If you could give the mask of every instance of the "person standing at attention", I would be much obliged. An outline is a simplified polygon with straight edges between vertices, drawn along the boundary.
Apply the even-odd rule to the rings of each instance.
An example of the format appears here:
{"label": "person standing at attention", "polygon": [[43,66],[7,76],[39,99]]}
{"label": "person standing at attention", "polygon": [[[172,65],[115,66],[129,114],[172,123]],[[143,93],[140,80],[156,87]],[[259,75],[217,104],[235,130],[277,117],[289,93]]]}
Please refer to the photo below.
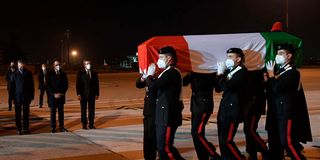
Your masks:
{"label": "person standing at attention", "polygon": [[[81,117],[82,127],[83,129],[87,129],[88,120],[89,118],[89,129],[96,129],[94,125],[95,111],[95,102],[99,97],[99,82],[98,75],[96,71],[92,69],[91,61],[87,59],[86,59],[84,60],[83,61],[83,67],[77,74],[76,87],[76,91],[81,107]],[[88,114],[88,119],[87,116],[87,112]]]}

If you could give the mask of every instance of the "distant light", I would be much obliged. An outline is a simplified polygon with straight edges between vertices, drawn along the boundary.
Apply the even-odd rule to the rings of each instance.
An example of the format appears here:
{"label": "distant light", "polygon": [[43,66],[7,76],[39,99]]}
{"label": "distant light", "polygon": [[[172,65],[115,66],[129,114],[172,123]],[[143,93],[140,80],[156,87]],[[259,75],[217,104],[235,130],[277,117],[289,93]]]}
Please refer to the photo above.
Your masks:
{"label": "distant light", "polygon": [[73,51],[71,52],[72,56],[77,56],[78,52],[77,54],[77,51]]}

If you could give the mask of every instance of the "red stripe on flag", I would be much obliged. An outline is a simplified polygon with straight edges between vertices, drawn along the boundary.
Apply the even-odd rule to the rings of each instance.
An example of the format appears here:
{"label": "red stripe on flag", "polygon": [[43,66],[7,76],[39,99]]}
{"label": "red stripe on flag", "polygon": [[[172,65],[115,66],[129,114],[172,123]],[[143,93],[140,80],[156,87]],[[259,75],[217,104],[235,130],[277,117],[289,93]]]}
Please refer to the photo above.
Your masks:
{"label": "red stripe on flag", "polygon": [[174,47],[177,53],[178,63],[177,62],[177,67],[183,72],[187,71],[191,71],[191,63],[190,59],[189,48],[187,43],[183,36],[163,36],[161,37],[154,37],[146,41],[140,45],[138,47],[138,57],[139,65],[140,69],[144,70],[145,68],[147,71],[148,66],[152,63],[156,63],[158,59],[158,53],[157,51],[161,48],[166,46],[170,46]]}

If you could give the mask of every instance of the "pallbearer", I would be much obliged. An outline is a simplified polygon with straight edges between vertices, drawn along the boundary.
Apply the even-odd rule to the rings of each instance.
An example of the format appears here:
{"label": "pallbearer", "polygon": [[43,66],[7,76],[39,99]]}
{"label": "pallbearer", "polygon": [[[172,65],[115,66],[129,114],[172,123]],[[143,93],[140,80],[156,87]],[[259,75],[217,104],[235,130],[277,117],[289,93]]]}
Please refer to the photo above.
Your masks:
{"label": "pallbearer", "polygon": [[275,64],[271,61],[266,64],[266,66],[268,73],[268,78],[266,82],[270,109],[268,109],[267,123],[268,136],[270,151],[272,156],[271,159],[279,159],[283,158],[283,152],[284,148],[288,152],[291,159],[306,159],[299,149],[299,142],[312,141],[309,118],[305,101],[305,99],[301,84],[300,73],[294,65],[293,63],[295,50],[292,44],[281,44],[277,46],[277,54],[275,60],[275,62],[279,67],[275,73],[274,68]]}
{"label": "pallbearer", "polygon": [[192,94],[191,99],[191,105],[190,109],[192,113],[191,130],[194,146],[199,160],[208,160],[209,158],[214,159],[221,159],[217,152],[216,154],[216,149],[214,145],[207,140],[205,136],[205,128],[208,121],[213,111],[214,104],[213,101],[213,92],[215,84],[216,78],[216,73],[196,73],[192,72],[188,74],[183,78],[183,85],[186,86],[191,83]]}
{"label": "pallbearer", "polygon": [[170,46],[161,48],[158,52],[159,56],[158,62],[157,64],[160,69],[163,70],[158,77],[154,77],[155,71],[155,65],[151,64],[148,68],[148,73],[147,84],[152,91],[156,90],[158,94],[156,102],[156,112],[155,119],[156,129],[157,145],[159,156],[161,160],[165,160],[169,159],[171,160],[175,159],[179,160],[183,159],[177,149],[173,146],[175,134],[177,129],[182,123],[182,115],[183,105],[181,97],[182,84],[182,80],[180,72],[176,67],[177,59],[176,52],[174,48]]}
{"label": "pallbearer", "polygon": [[[242,112],[246,98],[246,88],[248,81],[248,72],[243,64],[244,60],[244,55],[241,49],[237,48],[230,48],[227,52],[227,60],[223,63],[218,63],[217,80],[217,91],[221,90],[223,93],[218,113],[218,133],[220,148],[222,159],[227,160],[240,160],[245,159],[245,156],[241,154],[241,153],[233,140],[237,130],[239,124],[243,119]],[[225,71],[225,67],[228,69]]]}
{"label": "pallbearer", "polygon": [[156,140],[155,119],[155,113],[157,94],[157,90],[149,90],[149,86],[147,86],[146,81],[147,75],[146,71],[140,71],[142,72],[142,76],[137,79],[136,83],[136,87],[139,88],[145,88],[145,96],[144,100],[143,117],[144,115],[143,122],[143,127],[144,131],[143,138],[143,147],[144,159],[147,160],[156,160],[157,150]]}

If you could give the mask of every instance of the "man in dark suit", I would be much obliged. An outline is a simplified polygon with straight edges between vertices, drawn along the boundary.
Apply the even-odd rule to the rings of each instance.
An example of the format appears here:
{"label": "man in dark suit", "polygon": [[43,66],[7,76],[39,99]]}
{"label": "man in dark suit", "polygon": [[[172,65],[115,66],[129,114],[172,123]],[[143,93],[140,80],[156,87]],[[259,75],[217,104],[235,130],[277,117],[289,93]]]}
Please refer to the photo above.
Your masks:
{"label": "man in dark suit", "polygon": [[160,160],[175,159],[180,160],[184,159],[180,154],[177,149],[173,146],[175,134],[178,126],[182,125],[182,115],[183,105],[181,97],[182,85],[182,80],[181,75],[179,70],[175,67],[177,62],[177,57],[175,49],[170,46],[161,48],[158,52],[159,54],[158,67],[163,70],[160,75],[156,78],[154,77],[155,71],[155,65],[151,64],[148,69],[148,73],[147,84],[149,86],[149,90],[156,91],[158,92],[156,103],[155,120],[156,130],[157,146]]}
{"label": "man in dark suit", "polygon": [[[25,66],[25,64],[23,60],[18,60],[18,68],[14,73],[12,81],[14,86],[10,88],[15,92],[15,118],[17,130],[18,135],[26,134],[30,134],[29,127],[29,116],[30,104],[31,102],[34,98],[34,84],[32,75],[31,71],[27,70],[24,66]],[[23,127],[22,129],[21,122],[21,107],[23,111]]]}
{"label": "man in dark suit", "polygon": [[14,94],[16,94],[12,91],[14,91],[14,87],[12,90],[11,87],[15,86],[12,83],[13,76],[16,70],[16,66],[15,66],[14,62],[11,62],[9,67],[7,71],[5,76],[7,83],[8,99],[8,111],[11,111],[12,109],[12,103],[14,100]]}
{"label": "man in dark suit", "polygon": [[53,61],[53,68],[49,73],[47,85],[48,85],[49,100],[50,112],[50,119],[51,123],[50,124],[51,128],[51,132],[54,133],[56,132],[56,111],[58,108],[59,122],[59,127],[61,132],[68,132],[68,130],[64,128],[64,113],[65,95],[67,91],[68,87],[68,81],[66,73],[61,70],[61,66],[60,61],[56,59],[56,60]]}
{"label": "man in dark suit", "polygon": [[82,127],[83,129],[87,129],[87,122],[88,124],[87,115],[87,110],[88,108],[89,128],[90,129],[95,129],[94,123],[95,111],[95,102],[99,97],[99,81],[97,72],[92,69],[91,68],[91,61],[89,60],[84,60],[83,63],[83,68],[79,71],[77,75],[76,88],[77,95],[79,100],[80,100],[81,110],[81,117]]}
{"label": "man in dark suit", "polygon": [[[230,48],[227,52],[227,59],[224,64],[218,62],[217,80],[217,84],[216,91],[223,91],[223,93],[219,108],[217,120],[218,120],[218,132],[219,142],[222,159],[229,160],[240,160],[245,159],[244,154],[243,156],[233,140],[238,128],[239,123],[243,120],[242,111],[243,107],[245,103],[246,95],[246,86],[248,82],[247,77],[247,70],[243,64],[244,60],[244,55],[241,49],[237,48]],[[224,65],[228,70],[225,72]]]}
{"label": "man in dark suit", "polygon": [[38,75],[39,91],[40,92],[39,99],[39,108],[42,108],[43,104],[43,98],[45,91],[47,95],[47,103],[49,99],[47,88],[48,71],[46,66],[47,65],[43,64],[41,65],[41,69]]}

